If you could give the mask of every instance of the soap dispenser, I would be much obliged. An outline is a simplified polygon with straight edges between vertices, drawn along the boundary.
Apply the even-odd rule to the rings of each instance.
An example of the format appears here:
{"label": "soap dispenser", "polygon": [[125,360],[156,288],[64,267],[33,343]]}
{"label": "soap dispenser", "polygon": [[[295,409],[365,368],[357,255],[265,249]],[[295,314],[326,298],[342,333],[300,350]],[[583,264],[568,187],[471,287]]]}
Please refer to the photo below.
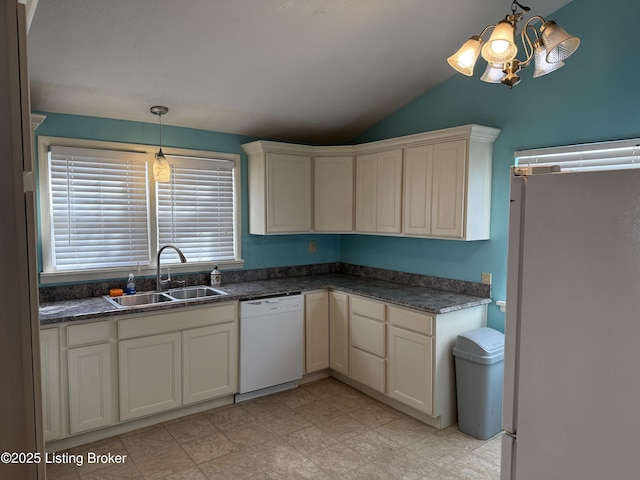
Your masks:
{"label": "soap dispenser", "polygon": [[130,273],[127,282],[126,290],[126,294],[131,295],[136,293],[135,279],[133,273]]}
{"label": "soap dispenser", "polygon": [[214,287],[222,285],[221,284],[221,273],[218,269],[218,265],[214,265],[214,269],[211,271],[210,278],[210,285]]}

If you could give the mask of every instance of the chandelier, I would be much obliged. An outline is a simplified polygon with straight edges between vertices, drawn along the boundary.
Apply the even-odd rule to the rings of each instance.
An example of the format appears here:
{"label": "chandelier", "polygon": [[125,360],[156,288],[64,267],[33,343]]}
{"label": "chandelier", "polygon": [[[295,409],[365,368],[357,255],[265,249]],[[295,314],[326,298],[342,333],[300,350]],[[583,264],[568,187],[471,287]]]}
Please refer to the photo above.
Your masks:
{"label": "chandelier", "polygon": [[[520,35],[525,57],[524,61],[516,59],[518,48],[516,44],[517,23],[523,20],[525,15],[531,9],[514,0],[511,6],[512,13],[495,25],[486,26],[480,34],[470,37],[456,53],[447,59],[452,68],[465,75],[472,76],[474,67],[479,55],[488,63],[487,67],[480,80],[489,83],[503,83],[511,88],[521,81],[517,74],[520,70],[527,67],[533,62],[535,66],[533,76],[535,78],[548,74],[562,67],[565,60],[576,51],[580,43],[580,39],[569,34],[553,20],[546,21],[542,16],[533,16],[525,23]],[[490,29],[494,29],[488,41],[484,42],[483,37]],[[542,22],[538,29],[532,25],[537,21]],[[518,7],[523,11],[517,12]]]}

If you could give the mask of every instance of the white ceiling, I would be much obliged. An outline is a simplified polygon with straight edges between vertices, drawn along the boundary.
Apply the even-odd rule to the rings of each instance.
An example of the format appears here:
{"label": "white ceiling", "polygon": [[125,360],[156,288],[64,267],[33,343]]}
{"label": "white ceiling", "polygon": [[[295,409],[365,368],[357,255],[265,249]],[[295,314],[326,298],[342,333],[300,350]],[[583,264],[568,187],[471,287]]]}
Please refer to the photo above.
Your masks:
{"label": "white ceiling", "polygon": [[[445,62],[468,37],[510,13],[511,0],[39,0],[29,33],[29,59],[32,109],[39,111],[67,113],[157,123],[157,117],[148,112],[151,105],[167,105],[170,110],[162,123],[173,125],[277,139],[318,143],[337,143],[347,141],[456,73]],[[569,2],[565,0],[524,0],[536,15],[547,15]]]}

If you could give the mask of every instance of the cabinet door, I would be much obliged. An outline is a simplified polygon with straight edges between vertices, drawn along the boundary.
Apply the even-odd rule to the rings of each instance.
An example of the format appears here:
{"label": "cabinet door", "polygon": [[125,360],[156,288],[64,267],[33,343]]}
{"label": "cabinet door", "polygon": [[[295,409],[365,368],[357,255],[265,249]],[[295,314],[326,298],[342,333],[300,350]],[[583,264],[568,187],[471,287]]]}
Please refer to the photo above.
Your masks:
{"label": "cabinet door", "polygon": [[267,230],[271,233],[282,233],[311,232],[311,157],[286,154],[267,153],[267,190],[266,194],[267,208]]}
{"label": "cabinet door", "polygon": [[378,153],[376,208],[376,231],[382,233],[401,233],[402,181],[402,149]]}
{"label": "cabinet door", "polygon": [[356,159],[356,231],[361,232],[368,232],[372,233],[376,232],[377,214],[376,210],[377,208],[376,193],[378,181],[377,180],[377,154],[360,155]]}
{"label": "cabinet door", "polygon": [[404,234],[427,236],[431,234],[431,227],[433,160],[433,144],[406,149],[404,155],[404,183],[403,220],[403,230]]}
{"label": "cabinet door", "polygon": [[329,298],[330,338],[330,368],[345,375],[349,375],[349,356],[348,317],[348,295],[337,292],[330,292]]}
{"label": "cabinet door", "polygon": [[235,393],[237,389],[237,323],[229,323],[183,331],[182,336],[182,356],[183,392],[182,396],[183,404],[188,404]]}
{"label": "cabinet door", "polygon": [[319,292],[305,295],[305,372],[308,373],[324,369],[329,368],[329,296],[328,292]]}
{"label": "cabinet door", "polygon": [[68,368],[69,402],[69,417],[70,433],[73,434],[113,424],[113,386],[111,344],[106,343],[82,347],[74,348],[67,350]]}
{"label": "cabinet door", "polygon": [[175,408],[181,405],[181,333],[165,334],[120,341],[119,348],[120,420],[127,420]]}
{"label": "cabinet door", "polygon": [[353,187],[354,173],[353,157],[347,156],[339,157],[318,157],[314,159],[314,230],[321,232],[353,232]]}
{"label": "cabinet door", "polygon": [[59,363],[59,351],[58,328],[49,328],[40,330],[40,353],[42,392],[44,441],[46,441],[58,438],[62,435],[61,410],[60,372]]}
{"label": "cabinet door", "polygon": [[429,415],[433,415],[433,379],[432,356],[433,346],[431,337],[390,325],[389,330],[388,390],[388,395],[405,404]]}
{"label": "cabinet door", "polygon": [[434,148],[433,171],[432,224],[432,235],[455,238],[463,238],[464,234],[463,228],[466,182],[466,140],[456,141],[436,144]]}

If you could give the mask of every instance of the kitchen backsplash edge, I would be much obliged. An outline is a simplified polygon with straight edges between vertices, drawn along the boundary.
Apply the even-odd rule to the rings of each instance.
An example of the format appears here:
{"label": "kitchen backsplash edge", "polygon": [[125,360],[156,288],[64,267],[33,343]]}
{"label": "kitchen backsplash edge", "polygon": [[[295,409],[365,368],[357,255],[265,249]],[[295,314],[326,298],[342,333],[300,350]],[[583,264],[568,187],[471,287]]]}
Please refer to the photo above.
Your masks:
{"label": "kitchen backsplash edge", "polygon": [[[259,269],[226,271],[222,273],[223,283],[237,283],[309,275],[332,274],[339,273],[366,277],[448,291],[485,298],[489,298],[491,294],[491,286],[480,283],[396,271],[371,267],[367,267],[337,262],[329,263]],[[39,299],[40,303],[95,297],[107,294],[111,288],[124,288],[126,279],[101,282],[43,287],[39,287]],[[200,285],[209,283],[209,272],[182,275],[173,275],[174,280],[185,281],[187,285]],[[148,291],[155,290],[155,278],[136,278],[136,286],[138,291]]]}

